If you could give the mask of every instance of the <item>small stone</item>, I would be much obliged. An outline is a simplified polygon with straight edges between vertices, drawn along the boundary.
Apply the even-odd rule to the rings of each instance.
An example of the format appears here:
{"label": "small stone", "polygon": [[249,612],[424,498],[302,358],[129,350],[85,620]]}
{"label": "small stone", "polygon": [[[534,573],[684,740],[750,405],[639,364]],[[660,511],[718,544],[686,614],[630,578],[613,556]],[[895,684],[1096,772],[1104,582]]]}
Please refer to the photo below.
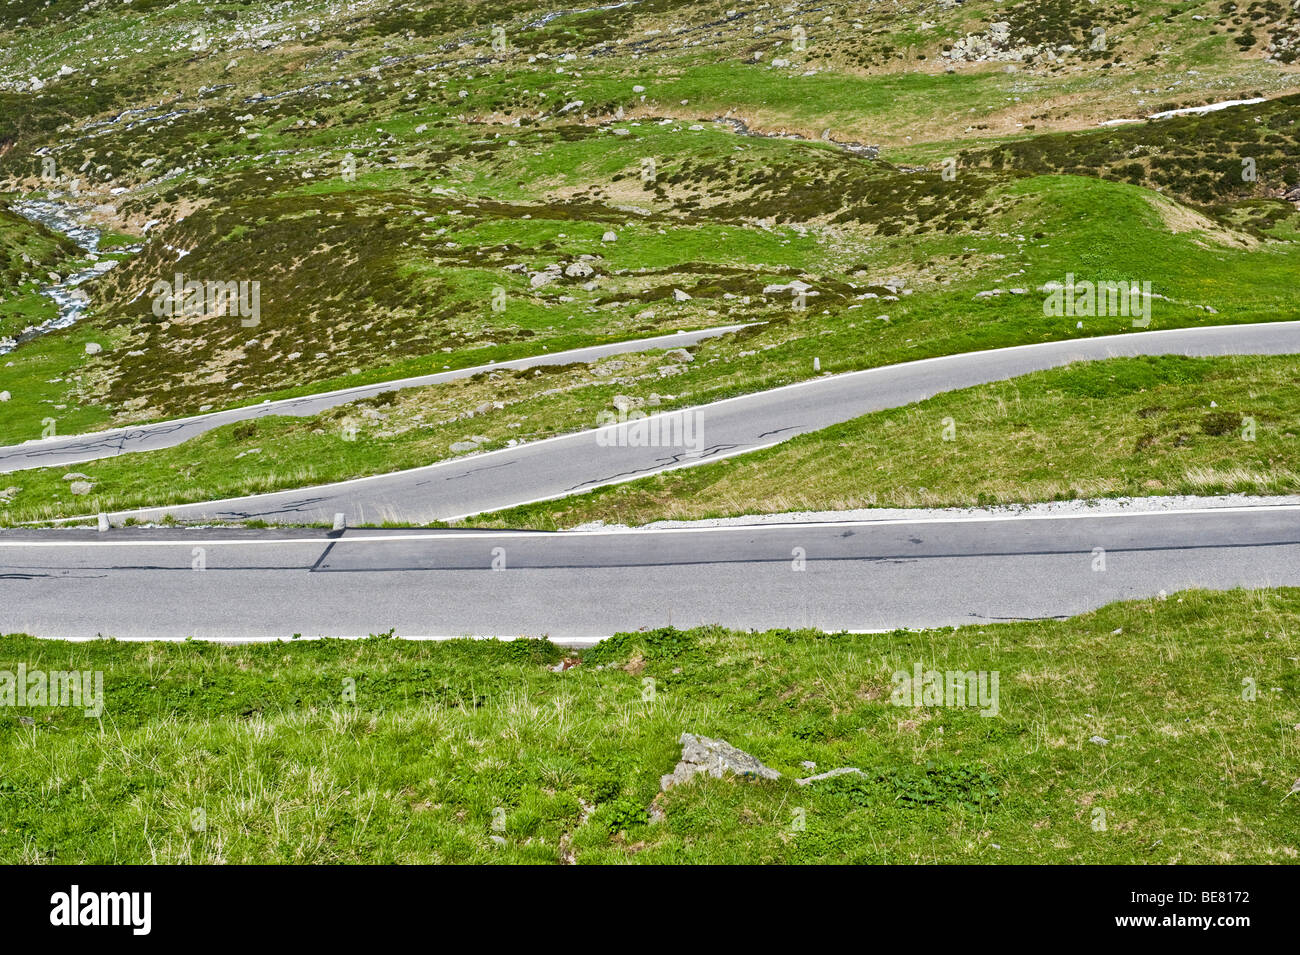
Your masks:
{"label": "small stone", "polygon": [[89,355],[99,354],[102,350],[102,347],[99,343],[91,342],[85,345],[85,353]]}
{"label": "small stone", "polygon": [[84,495],[89,493],[94,488],[91,483],[84,481],[76,481],[71,484],[69,488],[72,494],[77,495]]}
{"label": "small stone", "polygon": [[866,774],[860,769],[853,767],[841,767],[808,777],[796,779],[796,785],[805,786],[814,782],[845,775],[853,774],[865,776]]}

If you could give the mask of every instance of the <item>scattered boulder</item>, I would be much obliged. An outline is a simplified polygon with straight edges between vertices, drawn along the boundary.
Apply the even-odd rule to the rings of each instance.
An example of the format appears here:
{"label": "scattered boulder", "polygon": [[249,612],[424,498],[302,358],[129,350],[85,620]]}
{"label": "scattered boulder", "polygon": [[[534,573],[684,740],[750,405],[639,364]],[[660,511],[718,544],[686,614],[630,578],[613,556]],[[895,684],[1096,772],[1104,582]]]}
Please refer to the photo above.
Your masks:
{"label": "scattered boulder", "polygon": [[75,495],[84,495],[90,493],[93,488],[92,484],[86,481],[74,481],[69,487],[70,492]]}
{"label": "scattered boulder", "polygon": [[552,264],[542,271],[532,274],[530,278],[530,286],[535,289],[551,284],[560,278],[562,273],[560,264]]}
{"label": "scattered boulder", "polygon": [[941,56],[951,62],[1026,61],[1041,56],[1051,61],[1055,61],[1057,52],[1069,52],[1073,49],[1065,46],[1057,48],[1049,44],[1031,44],[1022,39],[1013,41],[1011,26],[1006,22],[991,23],[986,34],[969,34],[955,41],[950,50],[943,51]]}
{"label": "scattered boulder", "polygon": [[765,765],[756,758],[723,740],[683,733],[679,741],[682,746],[681,758],[672,772],[661,777],[661,791],[686,782],[701,774],[706,774],[720,779],[727,771],[742,777],[772,780],[779,779],[781,774]]}
{"label": "scattered boulder", "polygon": [[99,353],[103,350],[101,345],[94,342],[90,342],[85,345],[85,353],[88,355],[94,355]]}
{"label": "scattered boulder", "polygon": [[796,279],[787,284],[771,284],[763,287],[763,294],[768,295],[788,293],[792,295],[804,294],[806,296],[815,296],[819,294],[808,284]]}
{"label": "scattered boulder", "polygon": [[669,349],[664,356],[678,363],[689,363],[694,361],[694,356],[684,348]]}

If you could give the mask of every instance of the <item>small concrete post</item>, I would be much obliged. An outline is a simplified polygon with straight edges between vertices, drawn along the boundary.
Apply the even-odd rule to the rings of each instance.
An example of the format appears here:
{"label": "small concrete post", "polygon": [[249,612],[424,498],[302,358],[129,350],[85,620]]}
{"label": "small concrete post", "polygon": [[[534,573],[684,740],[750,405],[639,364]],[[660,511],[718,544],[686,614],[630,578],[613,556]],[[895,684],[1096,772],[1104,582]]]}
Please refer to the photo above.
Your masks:
{"label": "small concrete post", "polygon": [[344,530],[346,526],[345,514],[342,512],[338,512],[334,514],[333,525],[333,531],[339,531]]}
{"label": "small concrete post", "polygon": [[110,529],[111,525],[107,514],[103,513],[98,513],[98,531],[102,533],[106,532]]}
{"label": "small concrete post", "polygon": [[820,372],[821,368],[820,361],[820,357],[815,357],[813,364],[814,372]]}

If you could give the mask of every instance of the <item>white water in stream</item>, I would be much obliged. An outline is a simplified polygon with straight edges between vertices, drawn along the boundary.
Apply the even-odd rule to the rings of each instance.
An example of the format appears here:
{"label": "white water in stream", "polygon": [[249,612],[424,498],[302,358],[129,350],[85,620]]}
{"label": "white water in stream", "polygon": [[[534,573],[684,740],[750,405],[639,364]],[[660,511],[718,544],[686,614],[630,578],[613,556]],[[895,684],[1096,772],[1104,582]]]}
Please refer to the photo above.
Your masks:
{"label": "white water in stream", "polygon": [[[57,309],[56,317],[36,326],[25,329],[15,337],[0,338],[0,355],[10,352],[19,345],[49,332],[71,326],[78,321],[88,306],[88,296],[79,286],[113,268],[120,259],[100,259],[99,243],[102,236],[101,231],[87,224],[81,211],[75,206],[56,200],[20,200],[11,204],[11,210],[29,220],[67,237],[82,249],[93,262],[90,266],[71,273],[58,282],[40,289],[42,293],[53,300]],[[124,252],[138,251],[136,246],[118,250]]]}

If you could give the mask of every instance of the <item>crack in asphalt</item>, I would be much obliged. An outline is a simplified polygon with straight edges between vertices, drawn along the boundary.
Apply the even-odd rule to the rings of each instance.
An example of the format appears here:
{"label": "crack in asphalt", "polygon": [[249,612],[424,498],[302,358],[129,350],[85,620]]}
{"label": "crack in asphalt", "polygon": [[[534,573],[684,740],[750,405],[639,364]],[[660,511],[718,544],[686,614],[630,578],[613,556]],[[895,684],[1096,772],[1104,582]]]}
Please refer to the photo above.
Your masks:
{"label": "crack in asphalt", "polygon": [[[454,481],[492,470],[498,470],[504,468],[510,467],[516,463],[512,460],[497,464],[485,465],[469,469],[459,474],[457,474],[441,479],[445,482]],[[424,486],[434,484],[432,480],[417,482],[416,486]]]}
{"label": "crack in asphalt", "polygon": [[[691,452],[685,449],[670,456],[655,459],[655,463],[647,466],[584,482],[565,489],[564,494],[572,493],[579,490],[596,487],[616,482],[625,477],[653,474],[690,458]],[[707,460],[723,452],[735,450],[744,446],[737,444],[714,445],[699,452],[693,460]]]}

